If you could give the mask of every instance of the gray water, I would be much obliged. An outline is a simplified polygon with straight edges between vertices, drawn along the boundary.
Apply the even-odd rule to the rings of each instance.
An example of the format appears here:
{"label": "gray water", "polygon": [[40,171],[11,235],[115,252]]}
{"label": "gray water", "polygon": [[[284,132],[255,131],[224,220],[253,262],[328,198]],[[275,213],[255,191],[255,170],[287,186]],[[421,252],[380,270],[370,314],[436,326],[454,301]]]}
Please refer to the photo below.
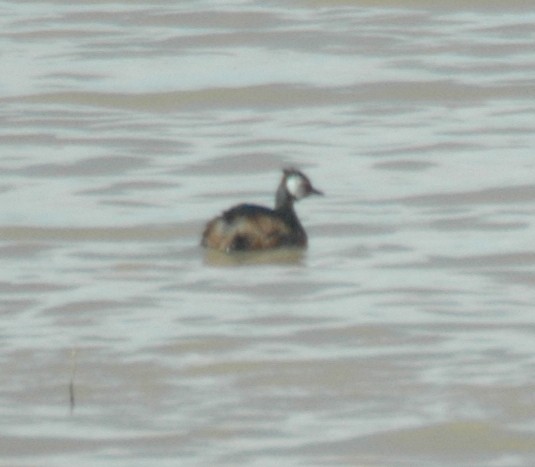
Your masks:
{"label": "gray water", "polygon": [[[535,12],[524,2],[357,2],[353,1],[243,2],[55,2],[4,2],[1,15],[0,142],[0,460],[2,466],[186,465],[531,466],[535,461],[535,131]],[[203,251],[198,244],[206,220],[242,201],[271,205],[282,166],[299,166],[327,196],[303,201],[296,207],[311,240],[307,251],[227,257]]]}

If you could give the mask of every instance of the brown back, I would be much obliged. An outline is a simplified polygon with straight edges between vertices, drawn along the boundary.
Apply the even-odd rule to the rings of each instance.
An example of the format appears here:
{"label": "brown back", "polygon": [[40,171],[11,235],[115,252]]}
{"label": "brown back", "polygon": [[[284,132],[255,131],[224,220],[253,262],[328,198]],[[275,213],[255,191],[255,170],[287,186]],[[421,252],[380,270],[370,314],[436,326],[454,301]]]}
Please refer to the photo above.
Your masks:
{"label": "brown back", "polygon": [[274,248],[282,246],[306,246],[306,236],[293,234],[289,226],[279,217],[266,215],[262,213],[249,216],[241,216],[233,219],[232,223],[228,223],[222,216],[209,222],[203,234],[202,245],[223,251],[242,251]]}

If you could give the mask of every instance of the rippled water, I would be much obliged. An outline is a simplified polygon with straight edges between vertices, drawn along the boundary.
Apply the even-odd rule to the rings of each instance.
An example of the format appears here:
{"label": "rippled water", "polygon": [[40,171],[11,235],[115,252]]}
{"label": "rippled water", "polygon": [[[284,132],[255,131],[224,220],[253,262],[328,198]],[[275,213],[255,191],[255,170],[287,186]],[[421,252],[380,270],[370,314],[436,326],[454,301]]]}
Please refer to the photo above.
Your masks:
{"label": "rippled water", "polygon": [[[535,224],[535,131],[535,13],[523,2],[362,2],[321,0],[296,2],[63,2],[7,2],[1,20],[0,156],[0,358],[0,465],[434,465],[529,466],[535,462]],[[327,196],[303,201],[296,207],[311,239],[308,251],[227,257],[206,252],[198,246],[204,222],[225,208],[242,201],[271,205],[282,166],[299,166]]]}

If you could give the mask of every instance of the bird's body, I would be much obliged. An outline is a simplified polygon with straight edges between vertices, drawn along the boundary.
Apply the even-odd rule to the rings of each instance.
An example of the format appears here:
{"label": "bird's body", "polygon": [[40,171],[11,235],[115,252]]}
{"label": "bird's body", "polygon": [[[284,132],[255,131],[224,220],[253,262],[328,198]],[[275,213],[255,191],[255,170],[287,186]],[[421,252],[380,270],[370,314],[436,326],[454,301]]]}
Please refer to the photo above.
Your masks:
{"label": "bird's body", "polygon": [[201,242],[203,246],[227,252],[261,250],[282,247],[305,247],[307,243],[307,235],[298,218],[293,207],[294,201],[301,199],[312,194],[323,194],[314,188],[313,188],[308,178],[302,173],[294,169],[286,169],[276,194],[276,204],[274,209],[250,204],[240,204],[228,210],[208,223],[204,231]]}

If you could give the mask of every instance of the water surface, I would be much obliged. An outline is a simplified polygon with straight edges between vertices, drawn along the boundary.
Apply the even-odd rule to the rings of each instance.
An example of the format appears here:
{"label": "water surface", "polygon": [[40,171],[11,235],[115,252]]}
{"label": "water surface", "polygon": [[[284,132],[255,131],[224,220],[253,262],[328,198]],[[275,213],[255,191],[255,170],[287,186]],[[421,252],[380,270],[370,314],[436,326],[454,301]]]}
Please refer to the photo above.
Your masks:
{"label": "water surface", "polygon": [[[3,76],[0,85],[0,259],[1,465],[404,465],[529,466],[535,460],[535,336],[534,165],[535,14],[521,2],[369,2],[276,2],[89,2],[10,2],[2,19]],[[299,166],[327,196],[303,201],[296,207],[310,237],[309,250],[228,258],[203,251],[198,244],[205,221],[239,201],[271,205],[282,166]],[[69,389],[71,381],[75,406],[71,411]]]}

